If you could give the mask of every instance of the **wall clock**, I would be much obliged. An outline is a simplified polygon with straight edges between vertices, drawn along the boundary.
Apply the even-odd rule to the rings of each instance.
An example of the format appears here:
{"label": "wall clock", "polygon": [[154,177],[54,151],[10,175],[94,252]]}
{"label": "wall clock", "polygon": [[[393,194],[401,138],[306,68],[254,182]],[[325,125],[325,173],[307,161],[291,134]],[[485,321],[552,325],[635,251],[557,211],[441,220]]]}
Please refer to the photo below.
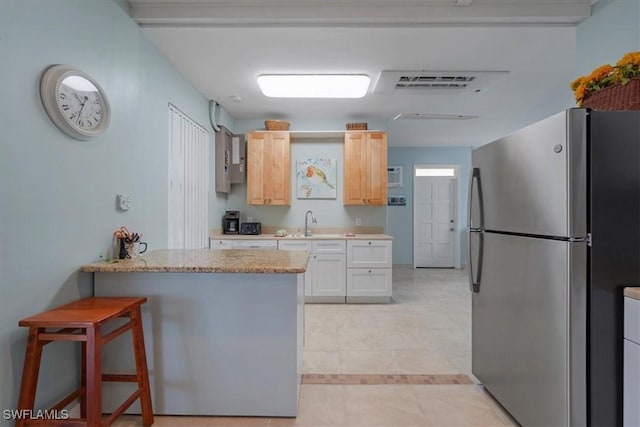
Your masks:
{"label": "wall clock", "polygon": [[40,95],[45,110],[50,118],[64,133],[78,140],[88,140],[99,135],[107,129],[110,121],[110,106],[105,92],[93,78],[81,71],[66,65],[52,65],[45,70],[40,80]]}

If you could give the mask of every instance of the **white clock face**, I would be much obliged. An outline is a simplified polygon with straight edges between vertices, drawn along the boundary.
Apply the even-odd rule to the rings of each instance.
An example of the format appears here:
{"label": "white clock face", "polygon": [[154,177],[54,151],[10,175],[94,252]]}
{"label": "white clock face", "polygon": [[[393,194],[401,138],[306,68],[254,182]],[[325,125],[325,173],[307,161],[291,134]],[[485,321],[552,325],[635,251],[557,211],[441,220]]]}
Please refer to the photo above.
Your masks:
{"label": "white clock face", "polygon": [[71,126],[86,130],[94,130],[100,125],[103,119],[103,104],[97,88],[88,80],[82,77],[73,75],[67,77],[60,83],[56,96],[56,100],[59,108],[63,116]]}
{"label": "white clock face", "polygon": [[102,134],[110,124],[110,105],[105,92],[95,80],[85,73],[70,66],[58,64],[48,67],[43,73],[40,83],[40,94],[45,111],[55,125],[68,135],[79,140],[88,140]]}

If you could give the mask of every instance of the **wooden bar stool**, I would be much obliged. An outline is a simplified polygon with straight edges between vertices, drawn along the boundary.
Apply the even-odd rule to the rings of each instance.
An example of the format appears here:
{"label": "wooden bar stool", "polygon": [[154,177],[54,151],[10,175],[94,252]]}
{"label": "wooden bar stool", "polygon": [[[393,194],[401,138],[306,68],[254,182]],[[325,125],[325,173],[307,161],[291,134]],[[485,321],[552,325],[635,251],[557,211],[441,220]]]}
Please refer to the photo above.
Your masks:
{"label": "wooden bar stool", "polygon": [[[81,341],[82,348],[81,387],[52,407],[50,411],[60,411],[80,397],[80,406],[81,418],[65,420],[23,419],[17,420],[16,427],[38,426],[69,426],[106,427],[110,425],[133,403],[139,398],[144,426],[151,426],[154,422],[151,401],[141,316],[141,306],[148,299],[143,297],[96,297],[82,299],[22,320],[18,326],[30,327],[18,405],[18,410],[33,411],[43,346],[54,341]],[[130,329],[132,332],[136,374],[101,374],[101,352],[102,346]],[[103,421],[102,417],[101,386],[102,381],[111,382],[137,382],[137,390],[109,416]],[[102,335],[102,326],[105,322],[120,317],[127,317],[129,321],[106,335]]]}

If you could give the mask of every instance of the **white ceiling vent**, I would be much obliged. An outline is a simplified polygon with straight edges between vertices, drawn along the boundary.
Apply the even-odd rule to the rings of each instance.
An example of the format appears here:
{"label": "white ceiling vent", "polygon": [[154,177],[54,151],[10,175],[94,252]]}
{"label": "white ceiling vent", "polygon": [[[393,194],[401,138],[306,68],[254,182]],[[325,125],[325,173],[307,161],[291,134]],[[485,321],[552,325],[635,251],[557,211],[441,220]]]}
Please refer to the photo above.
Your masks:
{"label": "white ceiling vent", "polygon": [[420,70],[418,71],[386,70],[381,73],[373,92],[388,92],[398,90],[429,90],[466,91],[478,91],[485,90],[494,84],[496,80],[509,74],[509,71],[430,71]]}
{"label": "white ceiling vent", "polygon": [[400,113],[393,117],[393,120],[403,119],[416,120],[414,119],[429,120],[465,120],[479,118],[475,115],[449,114],[442,114],[420,113]]}

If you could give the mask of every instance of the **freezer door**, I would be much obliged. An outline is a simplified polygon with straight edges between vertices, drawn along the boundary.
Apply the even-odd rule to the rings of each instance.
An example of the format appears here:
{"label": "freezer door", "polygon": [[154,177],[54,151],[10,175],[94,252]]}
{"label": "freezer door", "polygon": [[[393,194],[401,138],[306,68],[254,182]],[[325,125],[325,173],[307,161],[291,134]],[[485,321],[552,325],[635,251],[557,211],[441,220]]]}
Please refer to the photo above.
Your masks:
{"label": "freezer door", "polygon": [[586,424],[586,282],[586,243],[571,243],[563,241],[487,233],[480,239],[481,233],[470,233],[472,258],[477,261],[480,249],[483,253],[482,271],[478,291],[472,294],[472,371],[494,397],[524,426],[580,426]]}
{"label": "freezer door", "polygon": [[586,109],[572,109],[551,117],[473,151],[472,156],[473,167],[470,200],[470,227],[535,235],[580,238],[587,236],[586,214]]}

